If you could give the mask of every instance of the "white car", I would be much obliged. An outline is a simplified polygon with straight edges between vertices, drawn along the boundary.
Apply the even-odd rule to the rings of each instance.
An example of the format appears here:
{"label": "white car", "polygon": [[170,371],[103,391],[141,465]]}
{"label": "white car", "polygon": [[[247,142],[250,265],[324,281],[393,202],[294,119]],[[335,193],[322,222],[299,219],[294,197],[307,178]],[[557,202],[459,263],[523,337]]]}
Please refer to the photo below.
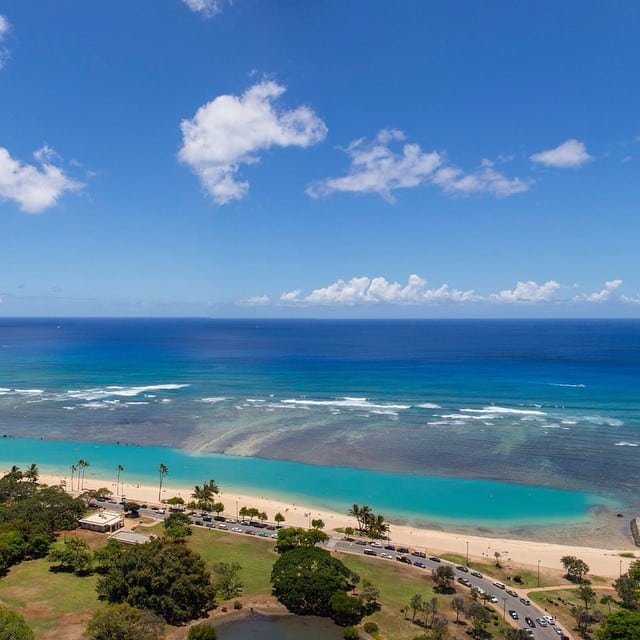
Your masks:
{"label": "white car", "polygon": [[504,584],[500,582],[496,581],[492,583],[494,584],[493,585],[500,589],[504,590],[506,588]]}
{"label": "white car", "polygon": [[545,620],[550,624],[554,624],[555,622],[555,620],[554,616],[546,615],[545,615],[541,617]]}
{"label": "white car", "polygon": [[395,557],[389,553],[383,552],[380,557],[383,558],[388,559],[392,559]]}

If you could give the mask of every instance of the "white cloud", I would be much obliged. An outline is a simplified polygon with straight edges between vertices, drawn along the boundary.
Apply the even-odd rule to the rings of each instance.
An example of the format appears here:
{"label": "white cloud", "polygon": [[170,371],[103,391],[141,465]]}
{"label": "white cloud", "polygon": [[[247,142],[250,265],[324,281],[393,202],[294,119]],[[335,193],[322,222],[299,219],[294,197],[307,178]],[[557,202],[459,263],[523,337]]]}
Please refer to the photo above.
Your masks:
{"label": "white cloud", "polygon": [[67,176],[62,169],[52,164],[51,159],[58,156],[54,150],[46,146],[33,153],[41,167],[22,163],[12,157],[6,148],[0,147],[0,198],[11,200],[19,204],[20,209],[28,213],[39,213],[56,204],[62,195],[68,191],[76,191],[82,188],[83,184]]}
{"label": "white cloud", "polygon": [[223,3],[222,0],[181,0],[193,11],[199,13],[205,17],[213,17],[222,11],[222,7]]}
{"label": "white cloud", "polygon": [[622,284],[622,280],[616,279],[617,280],[606,281],[603,289],[597,292],[582,295],[574,298],[575,301],[584,301],[598,303],[610,300],[612,295]]}
{"label": "white cloud", "polygon": [[242,306],[264,306],[270,304],[270,299],[268,295],[264,295],[260,296],[254,296],[244,300],[239,301],[238,304]]}
{"label": "white cloud", "polygon": [[4,39],[6,35],[10,29],[10,24],[6,18],[6,17],[0,14],[0,69],[2,69],[4,62],[8,56],[8,51],[2,44]]}
{"label": "white cloud", "polygon": [[557,282],[551,280],[543,284],[538,285],[535,281],[517,282],[516,287],[512,290],[503,290],[496,294],[491,294],[488,299],[495,302],[518,303],[524,302],[525,303],[548,302],[553,301],[560,286]]}
{"label": "white cloud", "polygon": [[240,164],[253,164],[259,162],[258,152],[274,147],[307,147],[323,140],[328,132],[324,123],[307,105],[288,110],[277,109],[274,103],[287,89],[272,81],[263,81],[251,87],[241,96],[221,95],[199,108],[193,119],[182,120],[183,145],[179,152],[179,159],[193,169],[216,204],[222,205],[245,197],[249,187],[248,182],[237,179]]}
{"label": "white cloud", "polygon": [[587,151],[584,143],[574,139],[569,139],[555,148],[536,153],[530,156],[531,161],[550,167],[563,168],[575,168],[579,167],[593,158]]}
{"label": "white cloud", "polygon": [[433,183],[443,188],[446,192],[461,195],[471,195],[475,193],[488,193],[497,197],[506,197],[519,193],[528,191],[533,182],[529,179],[524,180],[517,177],[510,179],[494,169],[493,162],[484,158],[479,169],[472,173],[465,173],[456,167],[448,166],[438,170],[432,179]]}
{"label": "white cloud", "polygon": [[280,299],[287,304],[310,305],[338,305],[351,306],[361,304],[370,304],[410,305],[449,302],[467,302],[476,300],[478,296],[472,291],[451,290],[446,284],[436,289],[427,289],[425,280],[417,275],[413,274],[409,276],[406,286],[395,282],[388,282],[384,277],[355,277],[348,281],[339,280],[326,287],[313,290],[309,295],[302,297],[299,289],[282,295]]}
{"label": "white cloud", "polygon": [[423,152],[418,144],[403,143],[401,149],[397,151],[391,148],[392,143],[405,142],[404,133],[396,129],[384,129],[379,132],[373,142],[367,142],[364,138],[353,141],[345,150],[351,161],[347,176],[331,178],[312,184],[306,191],[312,197],[324,196],[334,192],[375,193],[390,202],[394,201],[393,190],[411,188],[430,183],[440,186],[446,192],[461,195],[470,195],[476,193],[488,193],[501,198],[528,190],[532,181],[517,178],[509,179],[494,169],[492,161],[484,160],[477,171],[467,174],[460,169],[444,163],[444,156],[437,151]]}

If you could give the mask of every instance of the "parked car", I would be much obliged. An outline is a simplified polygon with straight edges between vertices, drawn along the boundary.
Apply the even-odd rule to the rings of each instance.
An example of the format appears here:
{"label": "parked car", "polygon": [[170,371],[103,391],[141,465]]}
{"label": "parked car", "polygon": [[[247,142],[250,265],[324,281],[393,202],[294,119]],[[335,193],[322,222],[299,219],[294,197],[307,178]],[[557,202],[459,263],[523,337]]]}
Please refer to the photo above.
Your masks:
{"label": "parked car", "polygon": [[378,554],[373,549],[369,548],[365,548],[364,550],[364,554],[370,556],[375,556]]}
{"label": "parked car", "polygon": [[466,573],[470,572],[469,571],[469,568],[465,566],[461,565],[457,565],[455,568],[460,571]]}
{"label": "parked car", "polygon": [[519,618],[519,614],[514,610],[509,610],[509,614],[514,620],[518,620]]}
{"label": "parked car", "polygon": [[481,572],[474,570],[472,571],[470,571],[470,575],[474,576],[478,578],[483,578],[483,574]]}
{"label": "parked car", "polygon": [[530,604],[530,603],[529,599],[522,597],[518,600],[520,600],[520,602],[526,606],[529,606]]}

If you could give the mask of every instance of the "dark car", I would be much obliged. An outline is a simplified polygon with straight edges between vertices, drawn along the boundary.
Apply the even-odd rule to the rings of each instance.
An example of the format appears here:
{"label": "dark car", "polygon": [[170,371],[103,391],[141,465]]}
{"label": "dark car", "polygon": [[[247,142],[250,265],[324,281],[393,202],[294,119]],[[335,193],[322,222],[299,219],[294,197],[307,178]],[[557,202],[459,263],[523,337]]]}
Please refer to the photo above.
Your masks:
{"label": "dark car", "polygon": [[483,574],[481,572],[477,571],[473,570],[475,571],[470,571],[470,574],[478,578],[483,578]]}
{"label": "dark car", "polygon": [[398,561],[407,564],[411,565],[412,563],[409,557],[405,556],[397,556],[396,559]]}
{"label": "dark car", "polygon": [[411,550],[411,555],[416,557],[425,558],[426,558],[426,553],[417,550],[413,550],[412,552]]}
{"label": "dark car", "polygon": [[441,559],[439,557],[435,556],[429,556],[429,560],[430,560],[433,562],[440,563],[441,561]]}
{"label": "dark car", "polygon": [[472,586],[471,585],[471,583],[468,579],[464,577],[460,577],[459,579],[458,577],[458,582],[468,587]]}
{"label": "dark car", "polygon": [[395,551],[396,549],[397,548],[393,545],[389,544],[384,546],[385,550]]}
{"label": "dark car", "polygon": [[375,556],[378,554],[374,550],[369,548],[365,548],[364,550],[364,554],[367,555],[371,556]]}
{"label": "dark car", "polygon": [[455,568],[460,571],[466,573],[470,572],[469,571],[469,568],[465,566],[461,565],[457,565]]}
{"label": "dark car", "polygon": [[396,551],[397,550],[400,553],[409,553],[409,549],[405,547],[397,547]]}
{"label": "dark car", "polygon": [[358,545],[365,546],[367,545],[367,541],[361,540],[356,540],[355,543],[356,544]]}
{"label": "dark car", "polygon": [[518,613],[514,610],[509,610],[509,614],[514,620],[518,620],[519,618],[519,617]]}
{"label": "dark car", "polygon": [[424,569],[426,569],[426,565],[423,562],[419,561],[414,561],[414,566]]}
{"label": "dark car", "polygon": [[525,616],[525,622],[527,623],[528,627],[533,628],[536,626],[532,618],[527,616],[526,618]]}

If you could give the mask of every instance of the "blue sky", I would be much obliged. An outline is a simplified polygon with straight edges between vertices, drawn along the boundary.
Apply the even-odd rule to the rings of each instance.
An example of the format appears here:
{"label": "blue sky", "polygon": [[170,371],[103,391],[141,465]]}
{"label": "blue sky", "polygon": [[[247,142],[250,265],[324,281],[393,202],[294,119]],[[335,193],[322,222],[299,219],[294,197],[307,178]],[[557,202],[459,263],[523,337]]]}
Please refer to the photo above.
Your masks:
{"label": "blue sky", "polygon": [[384,1],[134,0],[107,3],[98,0],[0,1],[0,315],[206,315],[226,317],[638,317],[640,310],[640,215],[640,5],[636,2]]}

